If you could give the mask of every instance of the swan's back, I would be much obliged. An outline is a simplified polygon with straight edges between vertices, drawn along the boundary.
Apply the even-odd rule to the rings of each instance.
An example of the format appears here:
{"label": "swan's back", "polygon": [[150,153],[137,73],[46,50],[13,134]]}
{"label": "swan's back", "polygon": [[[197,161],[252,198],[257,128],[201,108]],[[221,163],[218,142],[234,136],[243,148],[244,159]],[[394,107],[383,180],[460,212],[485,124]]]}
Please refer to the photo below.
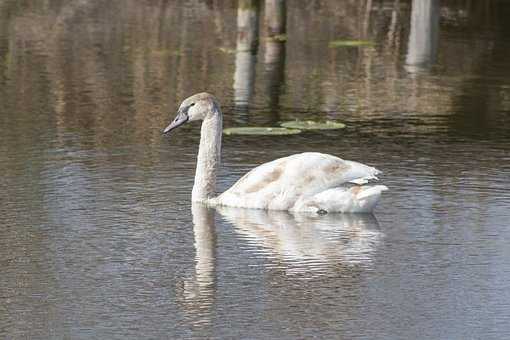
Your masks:
{"label": "swan's back", "polygon": [[238,207],[277,210],[292,210],[295,204],[327,190],[349,182],[363,183],[373,178],[380,172],[376,169],[356,162],[344,160],[331,155],[319,153],[301,153],[282,158],[260,165],[249,172],[239,180],[229,189],[214,200],[214,204]]}

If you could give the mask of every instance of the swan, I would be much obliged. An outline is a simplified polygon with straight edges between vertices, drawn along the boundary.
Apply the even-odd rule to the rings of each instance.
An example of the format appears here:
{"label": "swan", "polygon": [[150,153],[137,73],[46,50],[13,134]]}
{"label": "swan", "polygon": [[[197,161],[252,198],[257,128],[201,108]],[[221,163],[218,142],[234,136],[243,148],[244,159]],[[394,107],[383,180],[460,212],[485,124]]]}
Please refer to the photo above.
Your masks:
{"label": "swan", "polygon": [[201,133],[194,184],[192,191],[192,201],[214,206],[224,206],[270,210],[284,210],[294,212],[328,213],[335,212],[369,213],[374,209],[382,193],[387,187],[383,185],[367,185],[369,180],[376,180],[380,171],[374,168],[357,162],[345,160],[331,155],[315,152],[306,152],[285,157],[257,166],[237,181],[234,185],[219,196],[215,196],[217,174],[220,164],[222,133],[222,114],[219,103],[213,95],[204,92],[190,96],[181,103],[175,118],[162,132],[166,134],[188,122],[202,120]]}

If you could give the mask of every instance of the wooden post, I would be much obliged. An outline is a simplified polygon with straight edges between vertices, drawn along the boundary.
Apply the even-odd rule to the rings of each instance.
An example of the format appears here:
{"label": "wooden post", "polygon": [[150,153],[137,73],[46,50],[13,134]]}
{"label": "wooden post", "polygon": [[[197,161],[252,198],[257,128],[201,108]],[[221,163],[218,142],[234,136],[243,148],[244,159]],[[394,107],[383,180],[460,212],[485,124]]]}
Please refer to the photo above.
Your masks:
{"label": "wooden post", "polygon": [[408,51],[406,59],[407,69],[410,72],[418,72],[429,67],[436,61],[439,29],[439,0],[413,0],[412,4],[411,25],[411,29],[409,39]]}
{"label": "wooden post", "polygon": [[277,108],[279,103],[280,88],[284,78],[285,59],[286,23],[286,0],[265,0],[265,16],[266,32],[264,60],[266,74],[268,81],[267,90],[269,101],[269,106],[273,109]]}
{"label": "wooden post", "polygon": [[237,16],[237,34],[236,53],[234,83],[234,94],[236,107],[246,111],[253,93],[255,74],[256,55],[258,47],[259,27],[259,22],[260,8],[258,0],[239,0]]}

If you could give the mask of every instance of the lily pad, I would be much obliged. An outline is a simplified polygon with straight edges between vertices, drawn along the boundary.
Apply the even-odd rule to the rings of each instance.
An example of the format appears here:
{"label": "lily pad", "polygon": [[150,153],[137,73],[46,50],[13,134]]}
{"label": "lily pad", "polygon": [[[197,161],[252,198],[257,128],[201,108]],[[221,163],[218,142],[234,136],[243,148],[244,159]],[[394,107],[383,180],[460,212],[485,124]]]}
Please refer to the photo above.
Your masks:
{"label": "lily pad", "polygon": [[302,131],[298,129],[285,128],[281,127],[236,127],[232,128],[228,128],[223,130],[224,135],[292,135],[301,133]]}
{"label": "lily pad", "polygon": [[291,121],[281,122],[280,126],[291,129],[312,130],[329,130],[340,129],[345,128],[346,125],[342,123],[334,121],[326,121],[322,122],[310,121],[311,120],[306,121],[302,121],[294,120],[296,121]]}
{"label": "lily pad", "polygon": [[266,39],[270,41],[283,42],[287,41],[287,35],[285,34],[278,34],[276,35],[270,36],[266,38]]}
{"label": "lily pad", "polygon": [[218,48],[220,52],[227,54],[235,54],[236,52],[236,50],[231,48],[224,47],[220,47]]}
{"label": "lily pad", "polygon": [[329,43],[329,47],[331,48],[344,47],[356,47],[371,46],[375,45],[373,41],[365,40],[334,40]]}

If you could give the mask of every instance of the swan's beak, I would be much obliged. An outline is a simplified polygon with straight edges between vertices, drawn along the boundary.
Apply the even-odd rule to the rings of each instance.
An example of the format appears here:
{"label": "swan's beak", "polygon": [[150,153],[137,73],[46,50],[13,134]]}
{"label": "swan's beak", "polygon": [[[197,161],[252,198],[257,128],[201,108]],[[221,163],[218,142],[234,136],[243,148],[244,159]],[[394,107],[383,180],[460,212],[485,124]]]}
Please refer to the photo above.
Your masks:
{"label": "swan's beak", "polygon": [[167,134],[168,133],[172,130],[182,125],[187,122],[189,118],[187,114],[185,112],[179,111],[177,115],[173,121],[163,130],[163,134]]}

